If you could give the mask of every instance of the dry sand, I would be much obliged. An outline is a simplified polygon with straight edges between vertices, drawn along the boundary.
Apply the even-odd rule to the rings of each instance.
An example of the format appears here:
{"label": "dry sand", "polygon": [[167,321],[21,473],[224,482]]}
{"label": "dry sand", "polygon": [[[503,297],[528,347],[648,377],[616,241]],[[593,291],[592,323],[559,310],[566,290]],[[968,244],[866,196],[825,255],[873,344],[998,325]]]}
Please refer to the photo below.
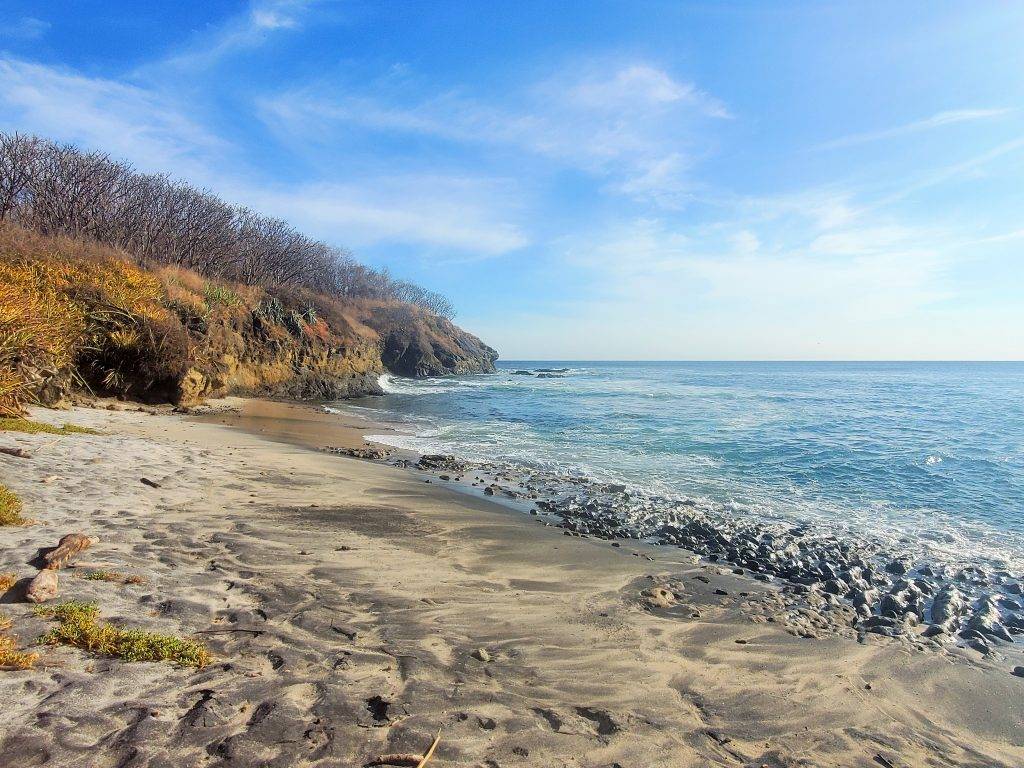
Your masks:
{"label": "dry sand", "polygon": [[[1024,681],[970,652],[938,653],[873,635],[863,644],[842,636],[801,639],[747,610],[768,588],[672,550],[571,538],[520,513],[431,484],[415,473],[312,451],[281,439],[317,444],[323,437],[313,418],[264,416],[262,436],[216,423],[194,423],[176,415],[79,409],[71,412],[37,411],[36,419],[96,426],[106,434],[64,436],[0,433],[0,445],[26,448],[31,460],[0,455],[0,479],[23,497],[34,527],[0,529],[0,570],[30,576],[37,551],[71,530],[99,536],[100,542],[61,578],[61,598],[95,599],[108,620],[205,639],[217,658],[205,670],[106,659],[66,647],[44,647],[36,670],[0,672],[0,766],[289,766],[360,766],[382,752],[422,752],[440,728],[442,740],[430,766],[871,766],[1024,766]],[[32,616],[15,587],[2,598],[22,643],[29,646],[49,624]],[[651,609],[640,595],[653,584],[667,584],[681,599],[669,608]],[[143,576],[145,585],[125,585],[79,578],[95,567]],[[358,442],[361,427],[354,424],[344,439]]]}

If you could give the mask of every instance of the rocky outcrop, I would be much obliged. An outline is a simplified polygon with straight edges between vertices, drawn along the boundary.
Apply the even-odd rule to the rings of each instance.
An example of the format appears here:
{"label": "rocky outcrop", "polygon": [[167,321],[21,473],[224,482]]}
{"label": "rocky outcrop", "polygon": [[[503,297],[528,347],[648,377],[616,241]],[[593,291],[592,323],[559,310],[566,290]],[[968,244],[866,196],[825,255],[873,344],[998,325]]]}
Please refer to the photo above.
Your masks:
{"label": "rocky outcrop", "polygon": [[380,336],[381,361],[388,371],[400,376],[419,377],[494,372],[498,353],[475,336],[456,326],[450,321],[413,305],[376,305],[361,318],[364,323],[375,330]]}

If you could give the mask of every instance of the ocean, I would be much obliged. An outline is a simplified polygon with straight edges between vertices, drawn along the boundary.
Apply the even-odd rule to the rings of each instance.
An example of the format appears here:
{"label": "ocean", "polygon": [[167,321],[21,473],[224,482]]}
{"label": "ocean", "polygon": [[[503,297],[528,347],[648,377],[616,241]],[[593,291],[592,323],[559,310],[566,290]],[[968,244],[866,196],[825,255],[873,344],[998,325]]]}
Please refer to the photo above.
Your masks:
{"label": "ocean", "polygon": [[376,435],[375,440],[422,453],[451,453],[463,459],[585,477],[681,501],[695,501],[735,518],[786,521],[892,541],[950,563],[983,563],[1019,571],[1024,567],[1024,363],[660,362],[501,361],[498,373],[417,380],[384,377],[387,396],[348,402],[374,418],[398,424],[403,433]]}

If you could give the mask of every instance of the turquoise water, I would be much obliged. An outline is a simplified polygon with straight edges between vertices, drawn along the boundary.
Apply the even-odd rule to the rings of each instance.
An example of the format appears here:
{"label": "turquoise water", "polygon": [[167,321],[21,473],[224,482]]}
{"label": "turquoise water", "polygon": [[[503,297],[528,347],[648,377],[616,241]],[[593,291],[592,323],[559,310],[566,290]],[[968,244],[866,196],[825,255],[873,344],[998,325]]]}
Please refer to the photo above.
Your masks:
{"label": "turquoise water", "polygon": [[[503,361],[497,374],[415,380],[384,378],[388,396],[358,402],[380,418],[401,422],[408,435],[379,436],[382,441],[424,452],[450,452],[467,459],[543,468],[617,482],[673,498],[702,500],[734,514],[789,519],[889,538],[904,538],[949,560],[1001,562],[1019,569],[1024,561],[1024,363],[641,363]],[[569,368],[562,379],[511,375],[514,369]]]}

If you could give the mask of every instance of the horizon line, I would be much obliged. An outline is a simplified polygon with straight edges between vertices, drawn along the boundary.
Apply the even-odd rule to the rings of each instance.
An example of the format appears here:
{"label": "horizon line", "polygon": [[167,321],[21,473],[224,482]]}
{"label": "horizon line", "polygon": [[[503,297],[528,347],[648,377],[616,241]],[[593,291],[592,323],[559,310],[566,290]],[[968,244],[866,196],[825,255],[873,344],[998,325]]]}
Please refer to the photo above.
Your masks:
{"label": "horizon line", "polygon": [[764,359],[739,358],[729,359],[697,358],[680,358],[676,359],[658,358],[635,359],[625,358],[497,358],[496,363],[532,362],[595,363],[758,363],[1012,363],[1024,363],[1024,359],[851,359],[796,359],[792,358]]}

